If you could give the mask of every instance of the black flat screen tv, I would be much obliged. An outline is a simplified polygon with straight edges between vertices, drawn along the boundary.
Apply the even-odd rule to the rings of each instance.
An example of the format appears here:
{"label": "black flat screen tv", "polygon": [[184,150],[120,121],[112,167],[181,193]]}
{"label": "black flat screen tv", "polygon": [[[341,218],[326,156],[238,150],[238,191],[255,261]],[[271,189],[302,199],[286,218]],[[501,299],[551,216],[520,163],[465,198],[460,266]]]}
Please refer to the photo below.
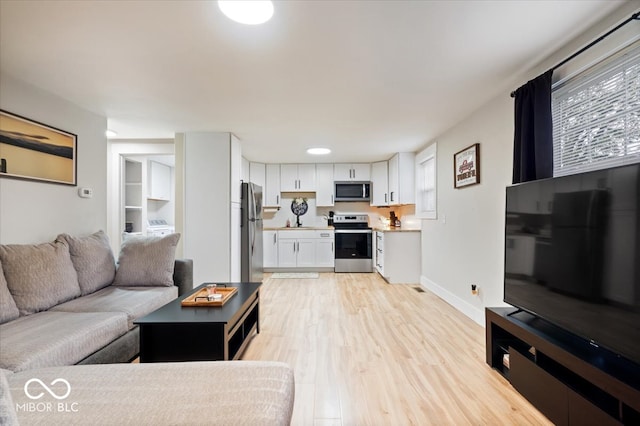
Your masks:
{"label": "black flat screen tv", "polygon": [[640,366],[640,163],[618,167],[513,185],[506,188],[505,249],[504,301],[560,328],[583,340],[591,347],[600,348],[634,365]]}

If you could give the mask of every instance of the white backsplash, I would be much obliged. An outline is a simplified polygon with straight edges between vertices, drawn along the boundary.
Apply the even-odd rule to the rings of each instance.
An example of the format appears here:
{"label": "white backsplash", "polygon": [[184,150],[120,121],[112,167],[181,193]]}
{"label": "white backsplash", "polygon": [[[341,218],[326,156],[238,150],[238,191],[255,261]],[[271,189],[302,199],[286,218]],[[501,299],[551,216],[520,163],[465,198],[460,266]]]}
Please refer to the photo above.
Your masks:
{"label": "white backsplash", "polygon": [[300,216],[300,221],[303,226],[315,226],[320,227],[327,226],[327,218],[331,210],[337,213],[365,213],[369,215],[369,225],[373,227],[384,225],[380,218],[389,218],[390,212],[394,211],[402,223],[402,228],[414,228],[419,229],[421,224],[420,220],[414,216],[415,209],[414,205],[386,207],[372,207],[366,202],[339,202],[331,207],[316,207],[315,193],[281,193],[281,208],[275,212],[265,212],[263,216],[264,221],[263,224],[265,228],[272,228],[285,227],[288,219],[293,227],[295,225],[296,217],[291,211],[290,207],[294,198],[302,197],[307,198],[308,210],[305,215]]}

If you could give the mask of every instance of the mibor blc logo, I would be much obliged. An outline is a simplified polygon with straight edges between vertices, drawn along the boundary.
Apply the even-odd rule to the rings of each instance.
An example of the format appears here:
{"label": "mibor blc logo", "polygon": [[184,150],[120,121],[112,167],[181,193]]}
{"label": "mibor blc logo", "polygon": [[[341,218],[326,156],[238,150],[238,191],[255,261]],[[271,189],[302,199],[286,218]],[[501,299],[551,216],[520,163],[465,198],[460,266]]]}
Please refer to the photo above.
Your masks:
{"label": "mibor blc logo", "polygon": [[31,412],[45,412],[49,413],[58,412],[62,413],[67,412],[78,412],[78,402],[51,402],[50,398],[60,401],[67,399],[71,393],[71,386],[69,382],[62,378],[57,378],[48,385],[38,378],[32,378],[25,383],[24,388],[24,393],[28,398],[38,402],[29,402],[22,404],[16,403],[16,411]]}

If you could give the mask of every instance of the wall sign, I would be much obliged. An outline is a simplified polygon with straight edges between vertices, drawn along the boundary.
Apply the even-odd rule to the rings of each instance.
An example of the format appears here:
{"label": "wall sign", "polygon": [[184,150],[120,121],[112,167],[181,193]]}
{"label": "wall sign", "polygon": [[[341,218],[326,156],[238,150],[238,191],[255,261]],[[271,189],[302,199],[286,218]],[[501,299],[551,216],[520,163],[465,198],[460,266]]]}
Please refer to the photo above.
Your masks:
{"label": "wall sign", "polygon": [[454,188],[459,188],[480,183],[479,143],[476,143],[454,154]]}
{"label": "wall sign", "polygon": [[4,111],[0,110],[0,177],[6,177],[42,181],[76,186],[77,135]]}

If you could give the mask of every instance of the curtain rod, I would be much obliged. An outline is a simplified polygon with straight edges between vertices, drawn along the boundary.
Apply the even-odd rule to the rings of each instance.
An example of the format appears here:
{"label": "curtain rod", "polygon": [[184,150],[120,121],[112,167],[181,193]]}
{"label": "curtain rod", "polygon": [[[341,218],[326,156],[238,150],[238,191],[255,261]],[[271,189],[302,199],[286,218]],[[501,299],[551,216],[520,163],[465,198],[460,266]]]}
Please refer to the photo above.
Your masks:
{"label": "curtain rod", "polygon": [[[640,12],[636,12],[629,18],[624,21],[617,26],[598,38],[586,46],[576,52],[545,72],[553,71],[558,68],[565,64],[592,47],[597,44],[610,35],[624,26],[628,23],[634,20],[640,20]],[[512,98],[515,97],[515,89],[510,95]]]}

